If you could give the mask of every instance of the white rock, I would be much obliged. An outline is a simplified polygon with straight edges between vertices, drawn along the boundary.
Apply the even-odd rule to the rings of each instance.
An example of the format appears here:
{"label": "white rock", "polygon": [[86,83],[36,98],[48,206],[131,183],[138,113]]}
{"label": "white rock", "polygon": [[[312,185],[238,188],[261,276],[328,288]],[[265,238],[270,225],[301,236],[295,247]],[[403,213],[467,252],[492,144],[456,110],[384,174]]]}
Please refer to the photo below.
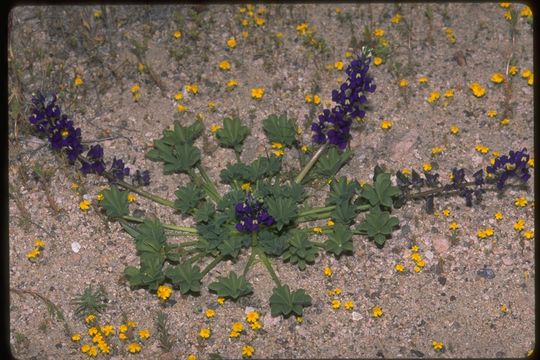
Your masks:
{"label": "white rock", "polygon": [[81,247],[80,243],[79,243],[75,241],[71,243],[71,247],[73,252],[78,253],[80,251]]}
{"label": "white rock", "polygon": [[256,309],[250,306],[249,306],[247,307],[246,307],[244,311],[245,313],[246,314],[247,314],[256,310]]}
{"label": "white rock", "polygon": [[446,237],[442,236],[433,239],[432,244],[434,250],[438,253],[444,253],[449,249],[450,245],[449,241]]}
{"label": "white rock", "polygon": [[359,312],[355,311],[353,311],[352,314],[352,320],[355,321],[359,321],[361,318],[361,314]]}
{"label": "white rock", "polygon": [[425,259],[432,260],[434,256],[433,252],[432,252],[428,250],[429,251],[425,251],[424,256],[427,258]]}

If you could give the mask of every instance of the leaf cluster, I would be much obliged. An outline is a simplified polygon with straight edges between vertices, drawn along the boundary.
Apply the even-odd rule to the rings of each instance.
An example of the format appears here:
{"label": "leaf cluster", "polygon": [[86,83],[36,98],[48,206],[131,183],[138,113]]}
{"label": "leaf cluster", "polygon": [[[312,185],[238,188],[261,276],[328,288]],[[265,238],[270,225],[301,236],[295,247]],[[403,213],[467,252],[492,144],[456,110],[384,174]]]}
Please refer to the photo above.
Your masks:
{"label": "leaf cluster", "polygon": [[219,277],[217,281],[214,282],[209,285],[209,290],[217,293],[218,297],[228,297],[236,301],[240,297],[252,293],[253,289],[251,285],[244,276],[238,276],[235,272],[231,271],[227,277]]}
{"label": "leaf cluster", "polygon": [[312,242],[308,240],[308,236],[305,232],[301,231],[291,231],[290,236],[288,241],[289,245],[288,249],[283,253],[283,260],[288,261],[293,264],[297,264],[298,268],[302,271],[305,270],[307,263],[313,263],[318,253],[317,249]]}
{"label": "leaf cluster", "polygon": [[218,130],[216,134],[218,141],[222,147],[233,148],[237,154],[240,154],[243,142],[250,132],[247,126],[242,125],[240,118],[225,118],[223,122],[223,127]]}
{"label": "leaf cluster", "polygon": [[302,317],[304,308],[311,305],[311,297],[306,293],[304,289],[299,289],[291,292],[290,288],[286,284],[273,289],[273,293],[270,298],[271,314],[273,316],[283,315],[286,317],[293,313]]}
{"label": "leaf cluster", "polygon": [[200,161],[201,153],[199,149],[193,146],[193,142],[200,136],[204,128],[200,121],[195,121],[191,126],[183,126],[177,121],[174,125],[174,130],[164,130],[162,139],[153,140],[153,149],[149,150],[146,155],[150,159],[156,161],[162,161],[164,164],[164,173],[166,174],[187,172]]}
{"label": "leaf cluster", "polygon": [[269,141],[272,142],[280,143],[287,147],[291,147],[295,145],[296,141],[296,128],[295,123],[292,119],[288,119],[286,114],[279,115],[273,114],[266,118],[263,122],[263,129]]}
{"label": "leaf cluster", "polygon": [[249,165],[238,163],[230,164],[220,172],[220,178],[223,183],[228,184],[233,184],[235,180],[242,183],[247,182],[254,183],[259,180],[275,176],[280,172],[282,164],[282,159],[274,156],[270,157],[261,156]]}

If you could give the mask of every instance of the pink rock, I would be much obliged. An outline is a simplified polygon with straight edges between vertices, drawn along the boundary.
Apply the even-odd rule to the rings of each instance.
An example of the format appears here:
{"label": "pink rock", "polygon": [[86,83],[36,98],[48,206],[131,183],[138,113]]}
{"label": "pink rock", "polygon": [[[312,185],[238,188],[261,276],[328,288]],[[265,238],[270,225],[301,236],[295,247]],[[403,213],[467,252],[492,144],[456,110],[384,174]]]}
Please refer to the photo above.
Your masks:
{"label": "pink rock", "polygon": [[438,254],[444,253],[450,248],[450,244],[449,240],[445,237],[438,237],[432,239],[432,246],[435,251],[435,252],[440,253]]}

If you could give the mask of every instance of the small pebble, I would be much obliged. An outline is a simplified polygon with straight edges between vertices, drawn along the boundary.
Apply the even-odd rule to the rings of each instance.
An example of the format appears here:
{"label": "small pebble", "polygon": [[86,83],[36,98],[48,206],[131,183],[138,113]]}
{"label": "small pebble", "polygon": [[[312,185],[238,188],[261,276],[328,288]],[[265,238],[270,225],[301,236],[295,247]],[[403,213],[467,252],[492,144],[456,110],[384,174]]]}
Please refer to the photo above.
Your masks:
{"label": "small pebble", "polygon": [[359,312],[353,311],[352,314],[352,320],[355,321],[359,321],[361,318],[361,314]]}
{"label": "small pebble", "polygon": [[410,351],[412,355],[414,355],[418,357],[424,357],[424,353],[418,350],[412,349],[410,350],[412,351]]}
{"label": "small pebble", "polygon": [[81,247],[80,243],[79,243],[75,241],[71,243],[71,247],[73,252],[78,253],[80,251]]}
{"label": "small pebble", "polygon": [[477,271],[477,275],[486,279],[493,279],[495,276],[495,274],[493,270],[489,268],[485,267]]}

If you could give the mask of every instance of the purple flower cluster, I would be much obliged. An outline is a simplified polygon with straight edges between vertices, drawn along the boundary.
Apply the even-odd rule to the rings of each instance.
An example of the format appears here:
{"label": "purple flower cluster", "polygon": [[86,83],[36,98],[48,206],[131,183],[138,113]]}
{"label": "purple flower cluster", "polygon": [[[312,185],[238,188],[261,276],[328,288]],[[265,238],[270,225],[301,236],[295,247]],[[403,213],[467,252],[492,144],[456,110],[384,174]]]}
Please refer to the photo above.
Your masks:
{"label": "purple flower cluster", "polygon": [[525,182],[530,178],[528,160],[529,162],[529,155],[526,148],[525,148],[520,151],[510,151],[508,155],[504,155],[497,158],[492,166],[488,166],[486,170],[488,174],[498,175],[497,186],[498,190],[502,190],[507,180],[512,177],[516,177]]}
{"label": "purple flower cluster", "polygon": [[236,204],[235,211],[236,216],[239,221],[236,225],[236,229],[240,232],[258,232],[262,224],[269,226],[273,225],[276,221],[274,219],[263,206],[261,203],[254,199],[248,194],[246,201]]}
{"label": "purple flower cluster", "polygon": [[312,138],[315,143],[322,144],[327,142],[337,146],[342,150],[346,148],[350,135],[350,129],[354,118],[362,118],[366,115],[364,107],[367,100],[365,93],[373,93],[376,88],[372,78],[367,75],[371,58],[371,56],[364,50],[357,59],[353,60],[346,70],[348,77],[346,81],[337,89],[332,91],[332,99],[337,105],[330,110],[325,109],[319,117],[318,121],[312,123],[311,129],[314,133]]}
{"label": "purple flower cluster", "polygon": [[[84,150],[82,143],[81,132],[81,128],[74,128],[73,121],[69,120],[66,115],[62,115],[59,107],[56,103],[57,99],[56,94],[45,98],[42,94],[34,95],[32,99],[33,107],[29,121],[39,135],[47,136],[53,150],[64,150],[67,154],[69,160],[72,164],[78,159],[81,163],[81,172],[86,175],[91,173],[104,174],[106,166],[103,159],[104,153],[103,148],[99,145],[92,145],[88,151],[86,157],[80,156]],[[115,157],[109,172],[118,180],[123,180],[125,176],[129,176],[130,170],[121,159]],[[150,184],[150,176],[148,171],[140,172],[138,169],[132,179],[133,183],[145,186]]]}
{"label": "purple flower cluster", "polygon": [[56,94],[46,99],[42,94],[34,95],[32,99],[33,105],[32,113],[29,120],[38,134],[47,136],[53,150],[65,150],[68,156],[69,162],[74,162],[83,151],[83,147],[81,143],[81,132],[80,128],[74,128],[73,123],[66,115],[62,115],[60,109],[56,103]]}

